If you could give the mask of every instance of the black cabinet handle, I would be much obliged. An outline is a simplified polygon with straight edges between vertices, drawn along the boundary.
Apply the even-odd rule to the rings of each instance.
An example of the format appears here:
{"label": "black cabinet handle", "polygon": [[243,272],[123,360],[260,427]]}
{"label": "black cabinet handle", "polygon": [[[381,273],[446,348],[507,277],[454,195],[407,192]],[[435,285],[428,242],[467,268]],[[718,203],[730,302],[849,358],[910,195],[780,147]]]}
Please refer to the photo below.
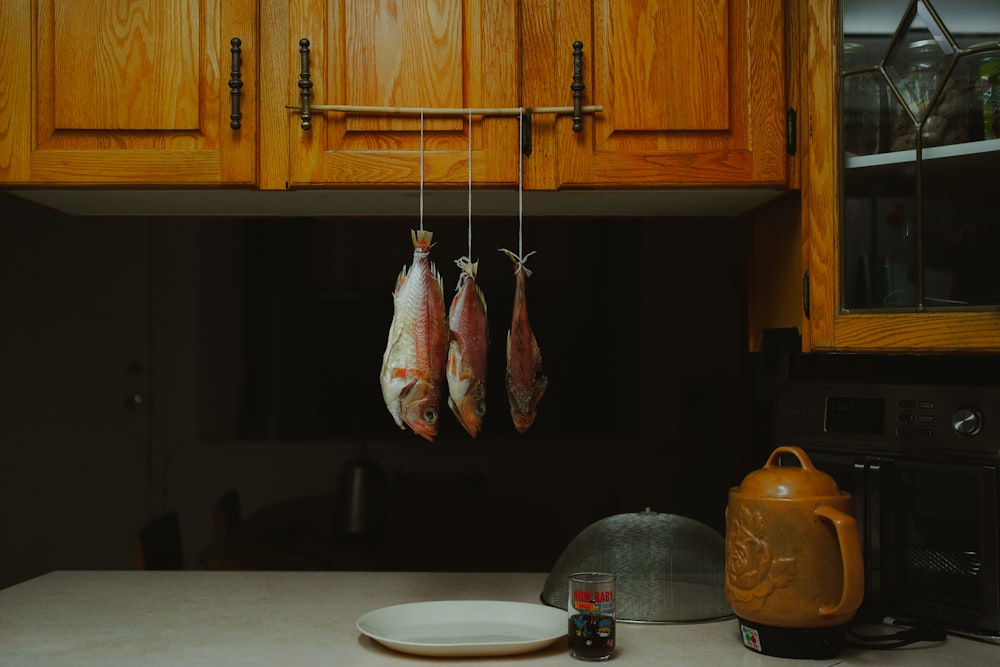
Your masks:
{"label": "black cabinet handle", "polygon": [[573,43],[573,72],[572,83],[570,87],[573,92],[573,124],[572,128],[574,132],[580,133],[583,129],[582,125],[583,115],[582,107],[583,93],[585,87],[583,80],[583,42],[578,40]]}
{"label": "black cabinet handle", "polygon": [[307,131],[311,129],[311,115],[310,104],[311,90],[313,84],[310,78],[309,65],[309,49],[310,43],[308,39],[303,38],[299,40],[301,68],[298,85],[300,89],[301,109],[301,129]]}
{"label": "black cabinet handle", "polygon": [[228,83],[231,94],[231,103],[230,126],[232,130],[241,130],[241,125],[242,113],[240,108],[241,102],[241,90],[243,86],[243,82],[241,76],[241,65],[242,59],[241,44],[241,40],[234,36],[231,40],[231,49],[232,61],[230,79]]}

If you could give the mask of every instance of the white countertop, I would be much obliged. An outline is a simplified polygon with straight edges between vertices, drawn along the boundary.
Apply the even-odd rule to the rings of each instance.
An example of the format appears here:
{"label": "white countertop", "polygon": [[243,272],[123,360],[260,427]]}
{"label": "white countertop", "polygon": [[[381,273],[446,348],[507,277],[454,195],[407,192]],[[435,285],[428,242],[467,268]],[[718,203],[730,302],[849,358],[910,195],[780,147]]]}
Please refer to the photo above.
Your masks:
{"label": "white countertop", "polygon": [[[121,572],[57,571],[0,591],[0,666],[78,666],[218,665],[316,666],[434,664],[445,660],[397,653],[360,634],[354,624],[364,612],[398,603],[435,600],[505,600],[538,603],[546,574],[339,572]],[[613,663],[633,665],[741,665],[745,666],[844,665],[970,666],[1000,664],[1000,646],[954,637],[939,645],[921,645],[889,651],[846,649],[834,660],[801,661],[759,655],[741,645],[735,619],[713,623],[676,625],[618,624],[617,651]],[[570,658],[565,641],[560,640],[539,652],[496,658],[448,658],[448,664],[507,665],[518,662],[540,666],[582,664]]]}

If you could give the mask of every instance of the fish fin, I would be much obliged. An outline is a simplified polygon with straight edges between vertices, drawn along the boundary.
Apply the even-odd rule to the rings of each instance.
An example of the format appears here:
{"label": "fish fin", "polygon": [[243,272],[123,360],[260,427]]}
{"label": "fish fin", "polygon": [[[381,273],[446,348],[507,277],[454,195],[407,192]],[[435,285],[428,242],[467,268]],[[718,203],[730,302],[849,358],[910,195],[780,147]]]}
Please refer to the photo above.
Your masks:
{"label": "fish fin", "polygon": [[433,232],[427,230],[421,229],[419,230],[411,230],[411,237],[414,247],[425,250],[429,250],[432,246]]}
{"label": "fish fin", "polygon": [[472,366],[465,361],[460,348],[457,343],[453,341],[449,350],[447,361],[449,382],[454,382],[463,385],[467,385],[473,376]]}
{"label": "fish fin", "polygon": [[[481,303],[483,310],[484,317],[488,318],[487,303],[483,292],[477,282],[476,287],[476,293]],[[487,337],[488,335],[488,328],[487,330]]]}
{"label": "fish fin", "polygon": [[[401,400],[405,398],[409,393],[417,384],[418,381],[415,377],[411,382],[407,383],[404,387],[402,387],[399,393],[399,399]],[[397,369],[397,373],[402,370],[403,374],[402,377],[406,377],[406,371],[405,369]]]}
{"label": "fish fin", "polygon": [[407,273],[407,267],[404,265],[401,270],[397,277],[397,280],[393,292],[394,297],[399,291],[406,279]]}
{"label": "fish fin", "polygon": [[430,274],[434,279],[442,298],[442,303],[443,305],[444,295],[443,279],[434,262],[429,262],[429,268]]}
{"label": "fish fin", "polygon": [[457,341],[453,341],[450,342],[447,354],[447,372],[449,376],[458,376],[458,369],[461,364],[461,351]]}

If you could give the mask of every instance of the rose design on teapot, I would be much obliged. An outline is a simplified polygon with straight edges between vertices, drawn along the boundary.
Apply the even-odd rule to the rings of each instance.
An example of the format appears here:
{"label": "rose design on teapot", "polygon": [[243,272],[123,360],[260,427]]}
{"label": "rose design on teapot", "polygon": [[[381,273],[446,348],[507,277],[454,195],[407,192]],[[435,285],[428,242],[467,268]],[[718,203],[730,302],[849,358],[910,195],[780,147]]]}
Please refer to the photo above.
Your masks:
{"label": "rose design on teapot", "polygon": [[763,519],[760,514],[743,505],[733,512],[728,511],[726,575],[728,586],[726,591],[731,597],[730,602],[750,603],[756,599],[759,605],[776,589],[787,586],[793,579],[795,572],[795,558],[774,558],[767,542]]}

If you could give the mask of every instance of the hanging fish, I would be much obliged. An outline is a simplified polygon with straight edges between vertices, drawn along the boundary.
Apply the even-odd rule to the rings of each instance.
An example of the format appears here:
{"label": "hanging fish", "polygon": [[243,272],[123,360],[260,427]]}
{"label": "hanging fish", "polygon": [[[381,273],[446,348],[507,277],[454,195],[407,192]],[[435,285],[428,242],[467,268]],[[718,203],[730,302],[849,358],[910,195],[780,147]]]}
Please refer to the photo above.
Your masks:
{"label": "hanging fish", "polygon": [[512,322],[507,339],[507,368],[506,381],[512,418],[517,431],[522,434],[531,426],[536,416],[537,405],[547,386],[547,377],[542,374],[542,357],[528,317],[525,283],[526,278],[532,273],[524,265],[525,260],[533,253],[529,253],[522,258],[505,249],[501,249],[515,265],[515,295],[513,305]]}
{"label": "hanging fish", "polygon": [[404,266],[398,277],[393,297],[394,311],[380,373],[380,382],[385,403],[399,428],[405,429],[404,424],[429,441],[433,441],[438,432],[440,396],[445,383],[444,372],[446,355],[447,337],[442,280],[434,265],[429,258],[433,234],[423,229],[411,232],[414,249],[412,264],[409,271]]}
{"label": "hanging fish", "polygon": [[476,282],[478,262],[473,262],[467,257],[463,257],[455,261],[461,270],[458,287],[449,311],[449,341],[446,374],[449,390],[448,404],[458,420],[474,439],[480,430],[486,411],[486,387],[488,339],[487,311],[485,297]]}

